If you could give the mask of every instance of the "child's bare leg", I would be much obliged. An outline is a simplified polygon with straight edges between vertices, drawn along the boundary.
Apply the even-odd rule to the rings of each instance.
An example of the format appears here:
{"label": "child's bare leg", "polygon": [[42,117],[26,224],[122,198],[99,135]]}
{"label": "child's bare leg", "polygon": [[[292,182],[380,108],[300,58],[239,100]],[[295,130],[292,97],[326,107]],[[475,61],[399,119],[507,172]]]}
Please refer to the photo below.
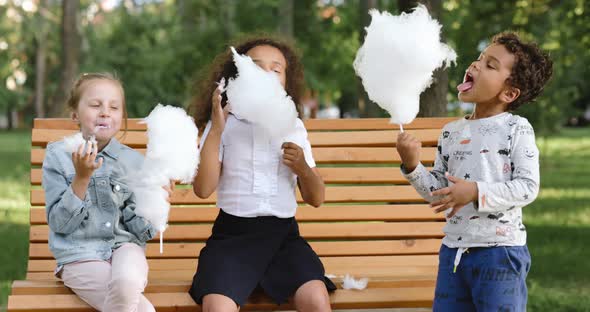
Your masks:
{"label": "child's bare leg", "polygon": [[239,308],[234,301],[230,298],[226,296],[219,294],[208,294],[203,297],[202,306],[202,312],[235,312],[239,311]]}
{"label": "child's bare leg", "polygon": [[294,298],[295,306],[297,311],[302,312],[306,312],[310,311],[316,312],[331,311],[330,301],[328,293],[325,285],[323,281],[317,280],[312,280],[302,285],[296,292]]}

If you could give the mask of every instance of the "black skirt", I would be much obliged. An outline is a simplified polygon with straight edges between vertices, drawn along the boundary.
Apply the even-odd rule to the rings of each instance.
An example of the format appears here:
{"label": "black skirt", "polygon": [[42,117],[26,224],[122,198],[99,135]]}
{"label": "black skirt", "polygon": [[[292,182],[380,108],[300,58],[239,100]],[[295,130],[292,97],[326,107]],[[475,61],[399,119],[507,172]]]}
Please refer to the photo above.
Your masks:
{"label": "black skirt", "polygon": [[286,303],[299,287],[309,281],[319,280],[324,282],[328,291],[334,291],[336,287],[331,280],[324,276],[325,270],[319,258],[310,246],[300,235],[297,221],[293,218],[262,217],[246,218],[230,215],[221,210],[213,226],[212,234],[201,251],[196,272],[189,294],[200,305],[204,296],[210,294],[221,294],[234,300],[239,306],[243,305],[254,290],[260,288],[277,304]]}

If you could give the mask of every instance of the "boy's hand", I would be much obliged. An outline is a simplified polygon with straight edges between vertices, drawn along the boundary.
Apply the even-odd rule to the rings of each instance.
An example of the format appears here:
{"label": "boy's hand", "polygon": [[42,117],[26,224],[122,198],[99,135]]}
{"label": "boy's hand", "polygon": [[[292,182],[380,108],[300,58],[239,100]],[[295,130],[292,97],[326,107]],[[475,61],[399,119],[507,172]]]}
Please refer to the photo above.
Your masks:
{"label": "boy's hand", "polygon": [[407,132],[403,132],[398,134],[396,147],[399,154],[401,158],[402,162],[406,169],[408,173],[412,172],[418,165],[420,161],[420,154],[421,142],[416,138]]}
{"label": "boy's hand", "polygon": [[309,172],[311,168],[308,165],[305,159],[304,153],[301,147],[294,143],[290,142],[286,142],[281,145],[283,152],[283,163],[287,166],[298,176],[303,176]]}
{"label": "boy's hand", "polygon": [[440,189],[431,193],[432,196],[436,196],[447,195],[440,200],[430,204],[431,208],[437,213],[441,212],[449,208],[452,208],[451,212],[446,216],[449,218],[453,216],[462,208],[469,203],[478,199],[478,192],[477,183],[450,176],[447,172],[446,176],[449,181],[455,183],[452,186]]}
{"label": "boy's hand", "polygon": [[97,146],[97,142],[87,141],[86,148],[84,144],[81,144],[76,152],[72,153],[72,158],[76,174],[78,178],[86,180],[90,178],[95,170],[101,167],[104,158],[100,158],[96,163],[97,152],[98,154]]}

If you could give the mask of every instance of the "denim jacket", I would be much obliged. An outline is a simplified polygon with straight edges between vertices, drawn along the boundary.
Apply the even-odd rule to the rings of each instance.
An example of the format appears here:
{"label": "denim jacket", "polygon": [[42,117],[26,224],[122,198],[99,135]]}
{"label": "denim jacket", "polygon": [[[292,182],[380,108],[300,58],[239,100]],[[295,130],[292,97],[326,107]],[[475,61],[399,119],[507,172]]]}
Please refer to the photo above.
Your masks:
{"label": "denim jacket", "polygon": [[45,191],[46,212],[49,228],[49,247],[57,261],[58,266],[73,262],[87,260],[107,260],[111,258],[112,251],[124,243],[131,242],[142,246],[156,234],[155,228],[145,219],[135,214],[135,196],[129,189],[125,178],[140,168],[144,158],[141,154],[112,138],[97,156],[104,158],[102,166],[92,174],[84,200],[82,200],[75,195],[71,186],[75,173],[71,154],[64,150],[63,141],[54,142],[48,145],[43,163],[43,175],[42,184]]}

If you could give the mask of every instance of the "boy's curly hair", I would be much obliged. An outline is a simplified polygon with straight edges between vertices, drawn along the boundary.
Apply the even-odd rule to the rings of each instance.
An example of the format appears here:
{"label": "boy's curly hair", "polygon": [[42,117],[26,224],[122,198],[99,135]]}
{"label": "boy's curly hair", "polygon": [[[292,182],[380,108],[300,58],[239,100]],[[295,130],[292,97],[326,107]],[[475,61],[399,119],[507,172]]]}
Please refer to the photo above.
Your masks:
{"label": "boy's curly hair", "polygon": [[516,33],[509,32],[506,32],[495,35],[492,40],[492,43],[503,45],[507,50],[515,56],[515,60],[511,74],[507,81],[507,84],[520,90],[520,95],[516,100],[509,104],[508,110],[514,111],[525,103],[534,101],[534,99],[540,95],[553,73],[552,67],[553,63],[549,56],[545,51],[541,50],[537,44],[532,42],[528,43],[522,41]]}
{"label": "boy's curly hair", "polygon": [[[217,86],[216,82],[220,81],[223,77],[227,81],[231,78],[235,78],[237,74],[237,69],[233,60],[233,56],[228,46],[225,52],[218,55],[210,66],[208,73],[195,83],[193,89],[194,94],[190,102],[189,108],[193,113],[194,119],[199,131],[203,131],[204,127],[210,119],[212,110],[212,95]],[[286,80],[285,89],[287,93],[292,99],[296,106],[300,118],[301,114],[299,105],[304,84],[303,67],[297,51],[291,42],[278,38],[273,35],[265,34],[255,34],[231,45],[235,47],[238,54],[245,54],[251,49],[257,46],[266,45],[279,49],[287,61],[286,72]],[[222,107],[225,107],[227,100],[226,92],[222,94]]]}

